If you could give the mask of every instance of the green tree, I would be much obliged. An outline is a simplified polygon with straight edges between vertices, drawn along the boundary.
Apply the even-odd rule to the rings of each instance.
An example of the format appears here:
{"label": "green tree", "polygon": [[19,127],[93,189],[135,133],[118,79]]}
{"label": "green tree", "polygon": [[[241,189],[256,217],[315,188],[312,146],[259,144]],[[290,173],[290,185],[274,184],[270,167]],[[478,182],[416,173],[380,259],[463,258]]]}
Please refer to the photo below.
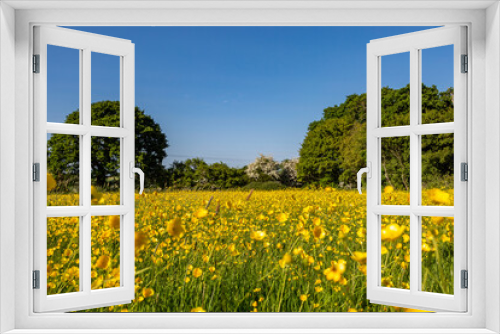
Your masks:
{"label": "green tree", "polygon": [[48,141],[47,156],[47,160],[48,170],[53,176],[56,181],[57,185],[56,191],[65,192],[78,192],[79,178],[79,136],[54,134]]}
{"label": "green tree", "polygon": [[299,159],[297,158],[294,158],[290,159],[286,159],[280,162],[279,179],[282,184],[288,186],[292,186],[294,187],[298,185],[297,174],[297,167]]}
{"label": "green tree", "polygon": [[184,163],[186,168],[185,177],[189,182],[189,187],[199,189],[207,189],[209,182],[208,176],[209,170],[209,166],[203,159],[199,158],[193,158],[185,161]]}
{"label": "green tree", "polygon": [[349,129],[340,142],[340,147],[339,151],[340,155],[340,169],[342,172],[339,177],[339,184],[341,183],[346,187],[350,188],[355,187],[355,183],[357,172],[366,165],[366,123],[363,123],[356,121]]}
{"label": "green tree", "polygon": [[382,138],[381,145],[381,171],[382,187],[390,185],[397,189],[409,190],[410,156],[410,144],[409,137],[391,137],[389,138]]}
{"label": "green tree", "polygon": [[211,184],[216,188],[221,189],[225,189],[237,187],[241,187],[247,184],[249,181],[244,168],[232,168],[221,162],[210,164],[209,171],[209,179]]}
{"label": "green tree", "polygon": [[[167,155],[165,150],[168,146],[167,140],[159,125],[155,122],[151,116],[145,114],[144,110],[135,107],[135,153],[136,165],[145,172],[145,187],[164,186],[166,174],[162,164],[163,160]],[[118,188],[119,181],[120,142],[119,138],[92,137],[91,143],[92,153],[92,185],[109,189]],[[55,134],[47,141],[48,151],[48,169],[55,177],[58,184],[63,184],[69,179],[73,179],[79,174],[79,142],[77,136]],[[92,104],[91,111],[92,125],[116,127],[120,126],[120,101],[101,101]],[[79,110],[69,113],[64,123],[79,124]]]}
{"label": "green tree", "polygon": [[299,152],[300,156],[297,168],[298,178],[299,182],[307,184],[330,184],[339,182],[340,169],[339,148],[339,140],[343,133],[343,121],[340,119],[327,119],[310,125],[309,130]]}
{"label": "green tree", "polygon": [[181,161],[173,161],[172,165],[167,169],[168,181],[168,186],[178,188],[191,187],[191,183],[190,179],[187,185],[186,182],[186,164]]}
{"label": "green tree", "polygon": [[439,135],[430,135],[422,136],[421,144],[422,148],[422,184],[424,188],[431,188],[438,187],[453,188],[454,164],[454,156],[453,152],[454,134],[441,134]]}
{"label": "green tree", "polygon": [[[322,119],[310,123],[306,136],[301,147],[298,168],[298,180],[306,184],[330,184],[350,188],[356,184],[356,172],[366,164],[366,94],[352,94],[342,104],[329,107],[324,110]],[[422,135],[422,180],[424,187],[451,187],[453,171],[453,135]],[[409,137],[404,137],[382,138],[382,186],[391,185],[398,189],[409,189]],[[435,86],[429,87],[422,85],[422,124],[449,122],[453,122],[453,87],[441,92]],[[384,87],[381,92],[382,126],[402,126],[409,125],[410,89],[408,85],[399,89]]]}
{"label": "green tree", "polygon": [[168,169],[168,173],[169,185],[175,188],[202,189],[224,189],[244,186],[248,183],[248,179],[243,168],[232,168],[221,162],[215,163],[210,165],[200,158],[194,158],[181,162],[175,160]]}

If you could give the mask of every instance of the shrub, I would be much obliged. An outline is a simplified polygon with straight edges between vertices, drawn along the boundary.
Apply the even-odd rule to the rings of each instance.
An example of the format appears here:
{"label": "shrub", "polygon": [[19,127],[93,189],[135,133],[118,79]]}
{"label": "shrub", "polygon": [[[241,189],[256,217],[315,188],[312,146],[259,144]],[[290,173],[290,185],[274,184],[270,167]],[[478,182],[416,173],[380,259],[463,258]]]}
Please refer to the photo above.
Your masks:
{"label": "shrub", "polygon": [[286,186],[277,181],[267,181],[265,182],[251,182],[244,186],[242,189],[246,189],[248,190],[252,189],[259,190],[277,190],[284,189],[287,187]]}

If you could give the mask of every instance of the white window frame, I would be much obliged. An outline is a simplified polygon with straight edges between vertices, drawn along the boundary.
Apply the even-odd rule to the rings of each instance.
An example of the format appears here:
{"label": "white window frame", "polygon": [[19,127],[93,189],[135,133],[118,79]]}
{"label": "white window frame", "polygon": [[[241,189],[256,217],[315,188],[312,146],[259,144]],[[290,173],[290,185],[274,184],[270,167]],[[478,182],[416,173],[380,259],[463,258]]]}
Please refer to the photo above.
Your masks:
{"label": "white window frame", "polygon": [[[500,69],[500,13],[497,2],[450,2],[437,0],[433,2],[398,1],[397,5],[383,1],[361,2],[335,1],[330,3],[311,1],[222,4],[216,1],[186,4],[182,10],[179,3],[123,2],[82,2],[78,3],[9,1],[0,4],[0,27],[9,28],[0,30],[0,67],[2,71],[0,91],[0,181],[1,235],[0,261],[2,272],[0,280],[2,330],[16,329],[15,333],[36,333],[38,329],[59,329],[65,333],[85,328],[97,333],[108,330],[142,328],[136,332],[143,332],[148,328],[166,329],[162,332],[175,332],[175,328],[205,329],[220,332],[248,332],[249,328],[267,328],[269,332],[337,332],[347,328],[351,332],[414,333],[417,327],[421,332],[448,333],[490,333],[500,331],[499,262],[500,177],[498,167],[500,160],[499,111]],[[29,72],[32,50],[32,28],[34,24],[81,25],[243,25],[392,25],[431,26],[463,23],[469,27],[469,53],[470,58],[468,136],[470,158],[469,215],[471,242],[468,246],[469,287],[468,291],[469,309],[467,313],[399,314],[198,314],[33,314],[31,280],[32,260],[30,254],[32,242],[32,184],[30,180],[32,148],[32,76]],[[15,145],[8,141],[8,126],[15,128]],[[485,265],[486,252],[497,255]],[[15,201],[9,202],[8,197],[15,187]],[[15,170],[15,180],[5,173]],[[144,10],[124,9],[131,5]],[[14,204],[15,211],[9,210],[8,203]],[[15,12],[9,5],[20,8]],[[10,68],[15,65],[15,74]]]}
{"label": "white window frame", "polygon": [[[367,297],[372,303],[417,308],[428,310],[455,311],[462,312],[467,310],[467,290],[461,288],[461,270],[467,270],[467,238],[466,234],[467,220],[467,182],[460,180],[460,163],[467,163],[467,133],[466,129],[467,93],[467,74],[461,71],[461,56],[467,54],[466,26],[451,26],[432,29],[374,40],[367,44],[367,159],[371,176],[367,180]],[[430,217],[435,216],[454,217],[454,275],[453,294],[434,293],[421,291],[422,271],[422,232],[421,221],[424,216]],[[428,124],[422,124],[422,50],[451,45],[453,49],[452,62],[454,85],[454,122]],[[422,196],[421,135],[454,134],[454,206],[436,206],[422,205]],[[384,214],[409,217],[410,273],[409,289],[389,288],[381,285],[381,218]],[[405,53],[409,54],[410,100],[409,124],[405,126],[382,126],[381,94],[382,88],[383,56]],[[402,136],[409,137],[410,181],[410,205],[383,205],[381,198],[382,189],[381,170],[382,138],[393,138]]]}
{"label": "white window frame", "polygon": [[[134,246],[135,214],[134,175],[131,169],[135,164],[135,147],[134,44],[127,40],[121,39],[57,27],[34,26],[34,53],[39,56],[39,71],[33,75],[34,93],[34,162],[39,164],[39,181],[33,184],[34,218],[34,270],[39,270],[39,288],[34,290],[34,312],[72,311],[128,303],[135,298],[135,250]],[[47,220],[51,217],[79,217],[79,291],[63,294],[47,295]],[[80,112],[79,124],[71,124],[47,122],[47,81],[49,68],[47,67],[48,45],[69,48],[79,52],[79,108]],[[79,139],[79,206],[47,206],[47,134],[77,135]],[[120,287],[91,290],[91,220],[93,216],[109,216],[117,214],[120,218],[119,242],[120,258]],[[119,59],[120,127],[93,126],[91,118],[91,80],[92,56],[93,52],[115,56]],[[120,189],[120,205],[91,205],[91,164],[92,154],[91,143],[92,137],[102,137],[115,138],[120,141]]]}

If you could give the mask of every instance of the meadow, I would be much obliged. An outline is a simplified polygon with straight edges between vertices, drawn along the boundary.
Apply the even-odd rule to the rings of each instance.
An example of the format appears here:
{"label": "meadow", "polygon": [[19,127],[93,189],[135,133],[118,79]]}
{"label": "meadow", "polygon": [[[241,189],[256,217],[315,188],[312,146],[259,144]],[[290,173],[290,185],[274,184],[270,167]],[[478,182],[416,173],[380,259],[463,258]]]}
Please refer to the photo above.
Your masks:
{"label": "meadow", "polygon": [[[366,197],[353,190],[338,190],[328,187],[319,189],[290,189],[271,191],[191,191],[187,190],[151,192],[136,196],[135,246],[136,280],[136,298],[129,304],[89,310],[101,312],[388,312],[416,310],[370,304],[366,298]],[[453,294],[453,217],[422,217],[422,287],[424,291]],[[78,291],[79,278],[78,261],[78,218],[48,218],[48,294]],[[92,217],[92,289],[119,287],[119,236],[120,220],[118,216]],[[389,287],[409,289],[409,217],[382,216],[382,285]],[[434,205],[453,205],[453,190],[430,189],[424,192],[423,202]],[[384,204],[408,204],[408,193],[387,186],[382,195]],[[74,205],[78,203],[78,194],[48,194],[48,205]],[[116,204],[118,194],[101,192],[92,188],[93,204]]]}

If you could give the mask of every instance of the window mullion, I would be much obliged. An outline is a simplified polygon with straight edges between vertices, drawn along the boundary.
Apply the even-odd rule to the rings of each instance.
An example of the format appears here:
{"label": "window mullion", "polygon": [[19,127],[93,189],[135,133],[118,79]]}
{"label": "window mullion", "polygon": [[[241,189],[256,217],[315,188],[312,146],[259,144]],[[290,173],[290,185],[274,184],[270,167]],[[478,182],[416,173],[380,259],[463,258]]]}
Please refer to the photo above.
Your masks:
{"label": "window mullion", "polygon": [[81,250],[81,265],[80,263],[81,271],[80,276],[82,281],[83,291],[90,293],[91,287],[91,214],[90,212],[91,200],[91,139],[90,132],[83,136],[83,163],[82,169],[84,169],[81,188],[83,188],[83,199],[84,207],[89,209],[82,218],[83,227],[81,231],[82,239],[80,244]]}
{"label": "window mullion", "polygon": [[412,294],[418,292],[419,288],[419,275],[420,271],[419,260],[420,239],[419,230],[419,218],[414,210],[418,207],[421,190],[419,181],[420,167],[420,136],[413,131],[420,123],[420,84],[421,80],[420,73],[420,51],[414,48],[410,50],[410,126],[412,129],[410,136],[410,227],[410,290]]}
{"label": "window mullion", "polygon": [[89,212],[81,218],[81,224],[82,226],[80,234],[81,234],[80,251],[80,278],[81,286],[80,290],[86,293],[90,293],[91,289],[91,229],[91,216]]}
{"label": "window mullion", "polygon": [[81,113],[80,117],[84,126],[86,127],[87,131],[82,137],[82,148],[80,151],[81,166],[80,170],[82,171],[81,181],[82,185],[80,187],[83,200],[82,204],[86,207],[90,207],[91,203],[91,135],[90,131],[91,121],[91,51],[88,49],[83,49],[83,63],[81,77],[81,82],[82,86],[81,91]]}
{"label": "window mullion", "polygon": [[[82,218],[81,241],[80,245],[81,249],[80,258],[81,258],[80,267],[80,278],[84,292],[90,293],[91,289],[91,215],[89,210]],[[91,51],[87,48],[83,50],[83,58],[81,70],[81,82],[82,86],[81,91],[81,114],[82,124],[88,129],[90,129],[91,123]],[[81,183],[81,194],[83,206],[90,209],[91,203],[91,134],[89,130],[82,136],[81,163],[80,168],[82,172]]]}

